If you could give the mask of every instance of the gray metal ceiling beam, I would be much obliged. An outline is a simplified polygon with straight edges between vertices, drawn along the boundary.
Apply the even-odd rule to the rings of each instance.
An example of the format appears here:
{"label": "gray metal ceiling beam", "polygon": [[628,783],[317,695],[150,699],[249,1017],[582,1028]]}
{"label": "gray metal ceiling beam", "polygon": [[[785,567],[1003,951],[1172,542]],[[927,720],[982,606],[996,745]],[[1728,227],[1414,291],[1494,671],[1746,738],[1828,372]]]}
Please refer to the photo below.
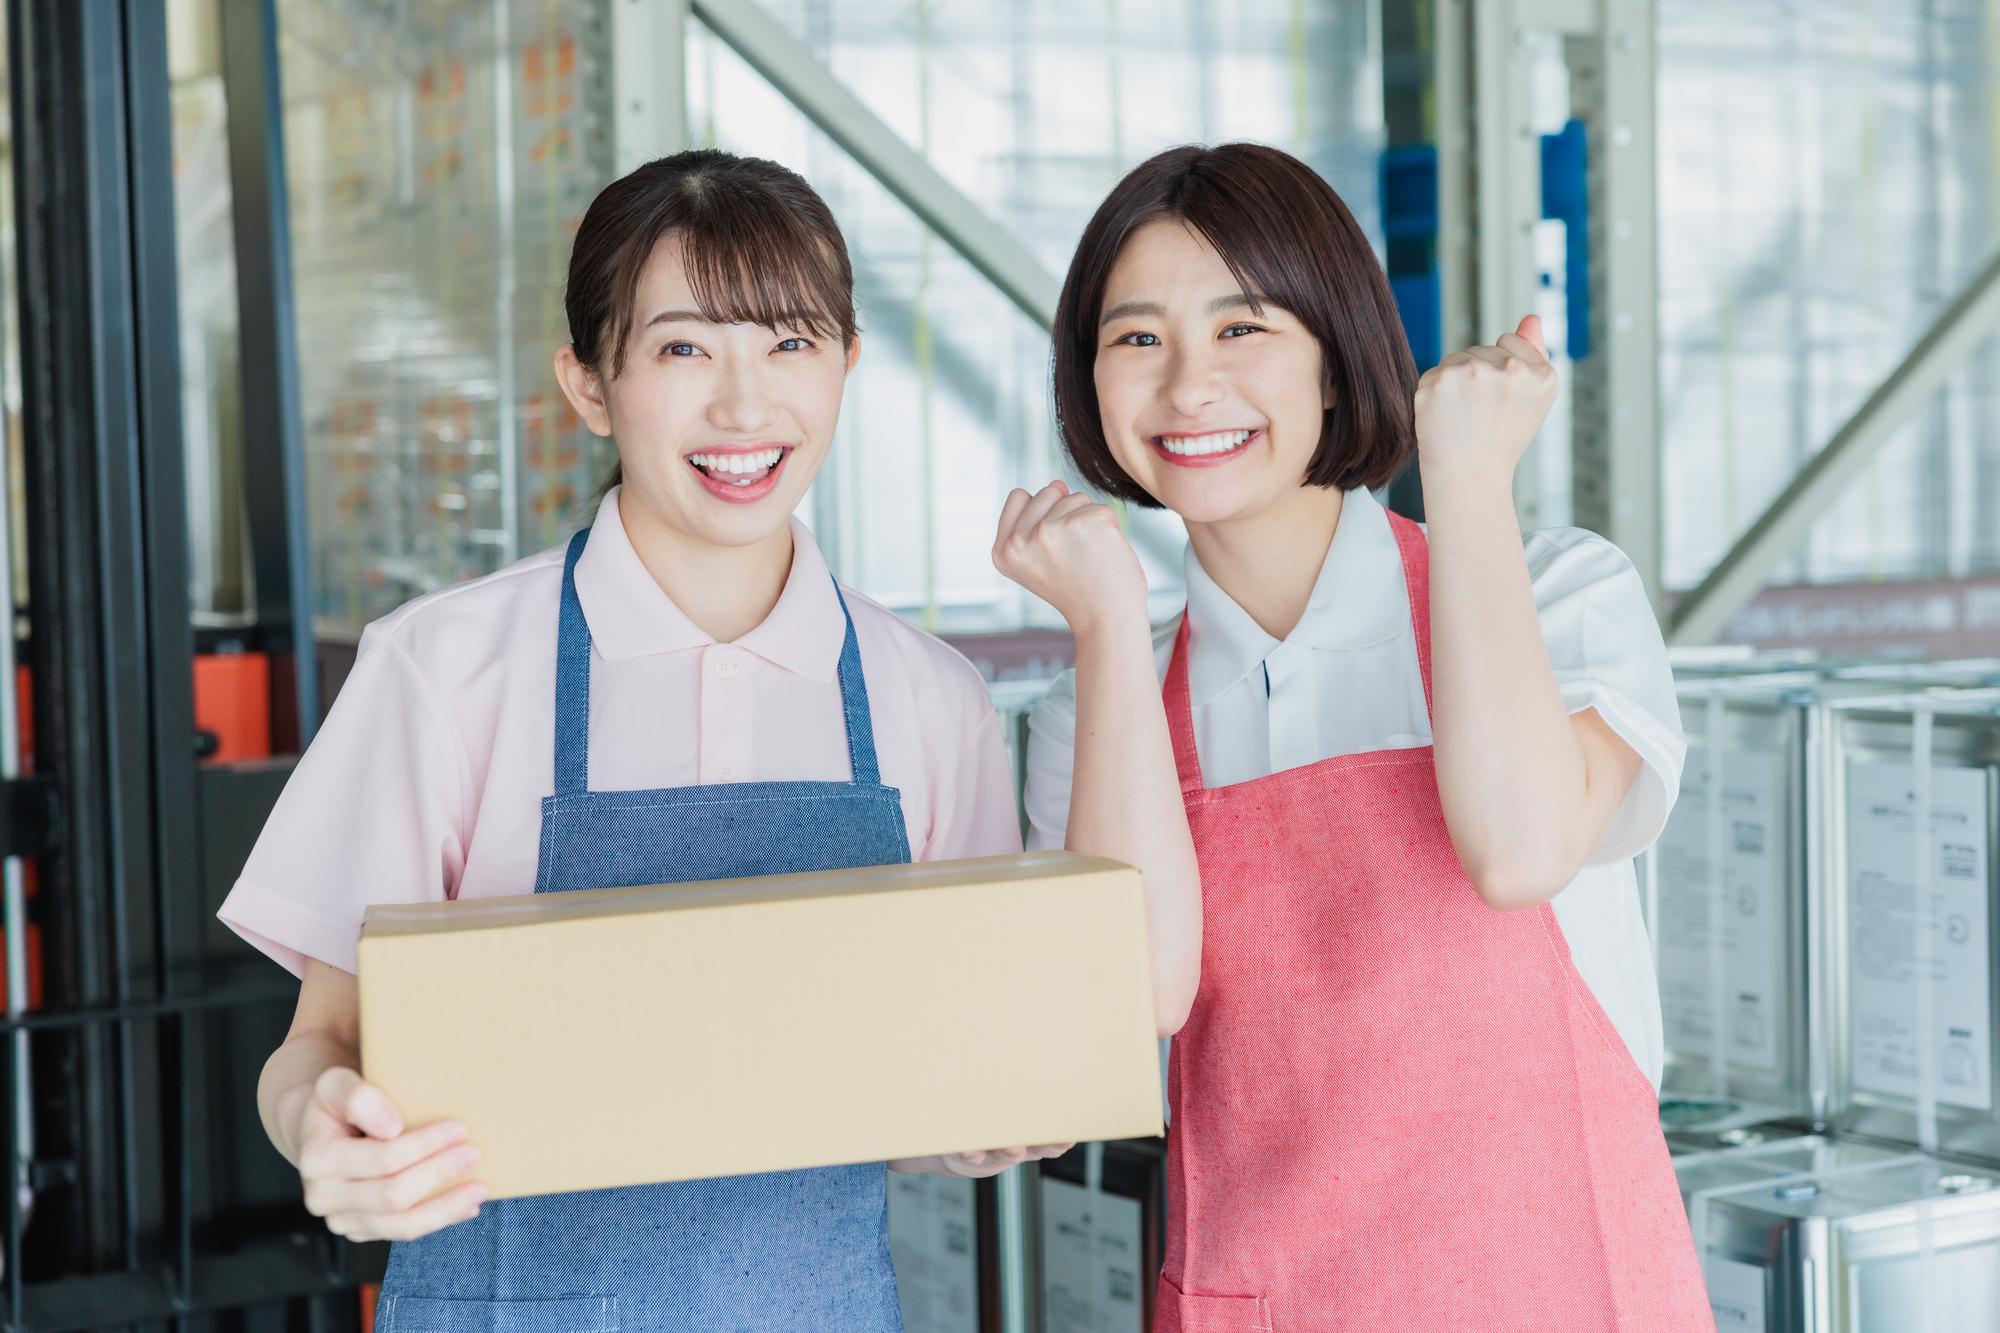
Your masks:
{"label": "gray metal ceiling beam", "polygon": [[695,15],[977,270],[1046,331],[1052,324],[1060,283],[1023,244],[958,189],[832,76],[810,51],[751,0],[691,0]]}
{"label": "gray metal ceiling beam", "polygon": [[2000,256],[1995,256],[1950,304],[1902,361],[1823,448],[1805,466],[1707,576],[1674,610],[1667,638],[1674,645],[1707,643],[1716,639],[1732,617],[1764,587],[1773,569],[1794,551],[1798,541],[1889,440],[1919,412],[1948,377],[2000,322]]}

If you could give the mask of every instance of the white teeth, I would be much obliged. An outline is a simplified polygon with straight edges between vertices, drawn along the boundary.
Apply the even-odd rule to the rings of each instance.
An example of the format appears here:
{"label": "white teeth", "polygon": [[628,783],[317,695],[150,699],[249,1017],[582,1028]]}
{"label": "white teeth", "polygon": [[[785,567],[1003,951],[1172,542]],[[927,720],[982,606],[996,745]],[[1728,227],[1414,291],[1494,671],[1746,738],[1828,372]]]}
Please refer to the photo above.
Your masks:
{"label": "white teeth", "polygon": [[740,474],[761,471],[775,466],[783,457],[783,449],[773,448],[752,453],[697,454],[689,456],[689,461],[696,466],[708,471],[721,474]]}
{"label": "white teeth", "polygon": [[1194,436],[1161,436],[1159,442],[1166,451],[1177,456],[1202,456],[1230,451],[1242,445],[1253,432],[1245,430],[1237,430]]}

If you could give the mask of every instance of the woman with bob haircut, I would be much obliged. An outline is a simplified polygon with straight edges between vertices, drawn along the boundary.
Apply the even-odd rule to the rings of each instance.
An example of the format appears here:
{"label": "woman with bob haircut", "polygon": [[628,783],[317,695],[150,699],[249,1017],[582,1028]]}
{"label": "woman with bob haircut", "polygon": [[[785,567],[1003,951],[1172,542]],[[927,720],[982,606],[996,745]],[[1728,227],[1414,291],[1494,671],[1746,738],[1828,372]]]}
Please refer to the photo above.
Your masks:
{"label": "woman with bob haircut", "polygon": [[[1657,1113],[1660,1013],[1630,859],[1655,838],[1670,808],[1685,750],[1661,636],[1640,579],[1615,546],[1576,529],[1521,535],[1512,479],[1557,390],[1536,318],[1417,377],[1383,273],[1348,209],[1305,163],[1267,146],[1233,144],[1165,151],[1127,174],[1089,221],[1065,281],[1053,335],[1058,423],[1075,469],[1096,493],[1176,512],[1188,528],[1186,614],[1152,634],[1141,568],[1110,507],[1060,484],[1007,498],[993,551],[999,568],[1066,616],[1078,661],[1031,714],[1027,791],[1032,843],[1111,856],[1142,868],[1148,899],[1159,1032],[1171,1036],[1168,1244],[1155,1326],[1159,1333],[1337,1329],[1695,1329],[1713,1326]],[[1430,529],[1390,514],[1373,498],[1415,453]]]}
{"label": "woman with bob haircut", "polygon": [[[300,1171],[307,1207],[343,1237],[395,1240],[377,1312],[377,1333],[658,1329],[891,1331],[900,1327],[881,1163],[496,1201],[482,1209],[478,1148],[456,1122],[413,1125],[358,1072],[355,949],[365,906],[770,874],[1018,852],[1019,828],[1007,751],[982,678],[961,656],[833,579],[808,530],[791,517],[831,445],[845,380],[859,353],[849,254],[828,207],[801,177],[770,161],[695,150],[646,164],[602,190],[575,234],[566,294],[570,341],[554,352],[555,377],[585,425],[616,443],[620,468],[590,524],[566,543],[485,577],[422,596],[369,627],[339,699],[281,796],[220,918],[303,980],[293,1026],[261,1077],[259,1104],[271,1141]],[[980,1176],[1060,1146],[897,1162],[897,1169]],[[629,1028],[674,1016],[602,1015]],[[589,1087],[579,1087],[578,1133],[587,1132]]]}

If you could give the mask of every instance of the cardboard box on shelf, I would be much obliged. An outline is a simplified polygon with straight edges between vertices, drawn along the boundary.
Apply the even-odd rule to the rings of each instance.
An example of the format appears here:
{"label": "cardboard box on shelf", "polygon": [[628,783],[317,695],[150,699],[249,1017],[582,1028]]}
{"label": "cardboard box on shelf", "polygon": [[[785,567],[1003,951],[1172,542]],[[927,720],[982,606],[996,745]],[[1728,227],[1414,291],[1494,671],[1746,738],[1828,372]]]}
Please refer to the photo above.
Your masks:
{"label": "cardboard box on shelf", "polygon": [[453,1118],[467,1124],[484,1160],[474,1173],[497,1198],[910,1157],[984,1148],[1158,1135],[1160,1087],[1142,887],[1136,870],[1110,861],[1050,852],[947,862],[369,909],[358,948],[363,1074],[386,1091],[412,1126]]}

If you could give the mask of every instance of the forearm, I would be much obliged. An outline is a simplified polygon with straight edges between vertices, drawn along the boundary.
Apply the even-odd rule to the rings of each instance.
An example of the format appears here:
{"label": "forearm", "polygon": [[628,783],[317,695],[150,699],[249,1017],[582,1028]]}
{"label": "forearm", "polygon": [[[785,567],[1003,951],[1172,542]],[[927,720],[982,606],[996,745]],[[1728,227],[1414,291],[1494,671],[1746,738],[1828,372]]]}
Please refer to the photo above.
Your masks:
{"label": "forearm", "polygon": [[1199,877],[1159,685],[1150,630],[1137,606],[1126,617],[1077,629],[1077,719],[1066,849],[1129,863],[1140,870],[1145,888],[1157,1025],[1163,1036],[1176,1032],[1185,1020],[1199,980],[1201,917]]}
{"label": "forearm", "polygon": [[353,1045],[328,1030],[313,1029],[295,1032],[267,1059],[258,1084],[258,1106],[263,1125],[273,1145],[287,1160],[297,1165],[298,1147],[292,1140],[301,1121],[301,1112],[321,1075],[329,1068],[359,1068],[359,1054]]}
{"label": "forearm", "polygon": [[1427,468],[1423,476],[1429,532],[1435,751],[1440,798],[1455,848],[1483,898],[1499,907],[1516,907],[1547,900],[1566,885],[1588,849],[1576,845],[1589,782],[1586,758],[1558,688],[1542,636],[1511,493],[1492,478],[1434,477]]}

